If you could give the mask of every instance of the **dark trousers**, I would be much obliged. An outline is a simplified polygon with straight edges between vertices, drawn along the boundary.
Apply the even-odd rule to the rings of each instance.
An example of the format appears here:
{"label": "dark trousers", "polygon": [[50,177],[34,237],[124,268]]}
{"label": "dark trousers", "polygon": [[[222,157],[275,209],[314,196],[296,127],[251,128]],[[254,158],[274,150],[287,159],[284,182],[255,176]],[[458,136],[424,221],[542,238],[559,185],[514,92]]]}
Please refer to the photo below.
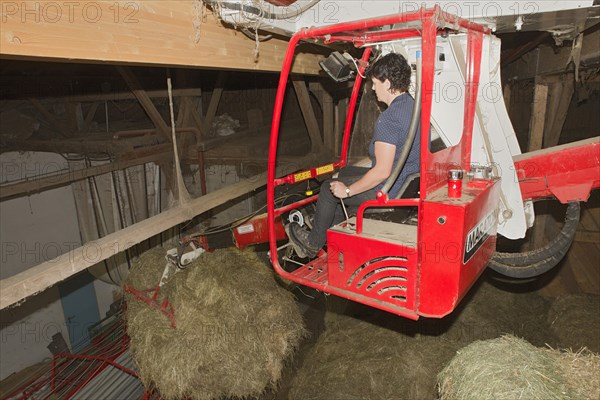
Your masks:
{"label": "dark trousers", "polygon": [[[326,231],[332,226],[345,220],[345,216],[343,210],[340,199],[336,197],[331,193],[330,186],[331,180],[327,180],[321,186],[319,197],[316,204],[316,213],[313,222],[313,228],[308,238],[309,244],[320,248],[324,246],[326,242]],[[370,168],[350,166],[340,170],[338,178],[334,180],[343,182],[347,187],[361,178]],[[356,209],[359,205],[368,200],[375,200],[377,189],[372,189],[365,192],[342,199],[347,209],[350,208]]]}

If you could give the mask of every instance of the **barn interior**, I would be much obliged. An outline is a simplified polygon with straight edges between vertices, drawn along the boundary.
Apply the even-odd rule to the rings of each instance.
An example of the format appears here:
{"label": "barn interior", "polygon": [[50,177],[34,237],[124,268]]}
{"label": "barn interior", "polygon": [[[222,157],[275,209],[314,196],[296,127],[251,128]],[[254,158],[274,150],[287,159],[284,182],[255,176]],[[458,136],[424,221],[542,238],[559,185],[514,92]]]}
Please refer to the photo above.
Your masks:
{"label": "barn interior", "polygon": [[[188,1],[154,2],[2,2],[0,50],[0,235],[2,259],[0,265],[0,381],[0,398],[160,398],[161,392],[142,379],[123,324],[129,273],[151,249],[174,249],[180,239],[203,232],[216,242],[231,240],[231,231],[248,218],[265,212],[269,139],[279,77],[289,37],[285,32],[239,28],[221,17],[218,1]],[[410,320],[282,280],[279,285],[292,293],[306,327],[293,357],[286,361],[277,384],[253,397],[264,399],[437,398],[436,376],[460,349],[472,342],[512,334],[537,346],[600,353],[600,191],[594,191],[581,206],[581,216],[570,250],[555,268],[537,278],[514,280],[487,269],[455,311],[445,318]],[[600,118],[599,6],[590,4],[583,18],[564,23],[573,13],[556,11],[556,26],[520,30],[512,24],[494,33],[501,41],[502,97],[523,153],[598,137]],[[333,82],[318,64],[332,51],[321,43],[301,43],[292,69],[281,119],[277,176],[318,166],[340,155],[353,82]],[[560,234],[567,205],[550,198],[535,203],[536,221],[523,240],[497,239],[500,252],[537,249]],[[363,159],[380,109],[367,81],[354,116],[349,155],[350,163]],[[248,248],[269,267],[265,244]],[[56,373],[56,364],[68,358],[68,367]],[[58,384],[55,374],[69,375]],[[281,7],[293,2],[268,2]]]}

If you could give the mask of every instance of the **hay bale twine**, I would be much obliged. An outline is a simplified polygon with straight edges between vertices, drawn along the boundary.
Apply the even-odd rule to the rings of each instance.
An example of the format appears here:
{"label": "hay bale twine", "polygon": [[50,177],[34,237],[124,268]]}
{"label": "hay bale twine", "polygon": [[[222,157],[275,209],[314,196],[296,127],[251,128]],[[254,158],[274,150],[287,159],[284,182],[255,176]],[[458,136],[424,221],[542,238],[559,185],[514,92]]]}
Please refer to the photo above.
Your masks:
{"label": "hay bale twine", "polygon": [[[560,351],[536,347],[522,339],[508,335],[496,339],[474,342],[462,349],[438,376],[440,398],[451,400],[484,399],[505,400],[524,399],[529,400],[580,399],[597,398],[599,392],[598,379],[591,376],[600,374],[600,367],[598,355],[588,354],[561,353]],[[581,373],[585,373],[582,383]]]}
{"label": "hay bale twine", "polygon": [[[160,293],[158,304],[167,297],[174,310],[177,328],[173,329],[167,317],[159,311],[151,308],[130,294],[126,294],[127,306],[127,330],[131,340],[131,349],[139,370],[142,381],[146,387],[157,387],[163,399],[191,398],[201,400],[225,397],[254,397],[275,386],[279,380],[286,360],[290,357],[305,333],[302,317],[292,294],[278,286],[269,267],[252,252],[227,249],[204,254],[185,269],[169,276]],[[165,265],[163,248],[146,252],[132,268],[126,284],[142,290],[155,287],[161,278]]]}
{"label": "hay bale twine", "polygon": [[374,323],[349,317],[342,314],[333,313],[326,317],[327,328],[307,355],[292,382],[289,394],[289,400],[312,400],[335,399],[354,400],[377,399],[432,399],[436,396],[435,375],[451,358],[456,350],[451,343],[439,337],[420,335],[412,337]]}
{"label": "hay bale twine", "polygon": [[569,348],[576,350],[585,347],[594,352],[600,352],[600,296],[588,294],[579,294],[562,296],[555,299],[548,312],[548,321],[552,331],[558,339],[560,348]]}

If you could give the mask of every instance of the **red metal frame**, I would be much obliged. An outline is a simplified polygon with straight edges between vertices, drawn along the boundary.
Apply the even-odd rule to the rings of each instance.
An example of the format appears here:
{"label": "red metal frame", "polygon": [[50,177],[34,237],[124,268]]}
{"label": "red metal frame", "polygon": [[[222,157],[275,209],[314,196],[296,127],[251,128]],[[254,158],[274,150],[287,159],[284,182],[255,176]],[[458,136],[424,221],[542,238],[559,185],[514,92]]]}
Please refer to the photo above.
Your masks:
{"label": "red metal frame", "polygon": [[136,372],[116,362],[117,358],[129,348],[129,338],[126,334],[124,312],[119,312],[114,318],[112,322],[108,323],[102,332],[92,338],[91,342],[80,353],[72,354],[54,354],[50,364],[21,386],[4,395],[3,398],[36,399],[60,398],[65,399],[71,398],[103,371],[110,366],[114,367],[134,377],[139,378]]}
{"label": "red metal frame", "polygon": [[519,181],[523,200],[531,200],[554,197],[564,204],[573,201],[587,201],[591,190],[600,188],[600,137],[590,139],[527,153],[514,157],[516,174]]}
{"label": "red metal frame", "polygon": [[[434,277],[424,279],[422,260],[424,256],[422,241],[427,235],[437,236],[441,230],[432,225],[425,233],[421,220],[433,218],[440,210],[430,206],[434,203],[447,212],[452,223],[448,225],[465,232],[478,224],[483,213],[488,213],[496,208],[499,185],[494,181],[465,190],[465,201],[459,204],[449,201],[443,194],[447,170],[461,166],[468,168],[480,70],[483,35],[491,33],[488,28],[444,12],[437,6],[431,9],[322,27],[302,29],[291,38],[284,58],[274,110],[269,151],[267,186],[267,217],[269,229],[270,255],[275,271],[286,279],[333,294],[414,319],[424,315],[440,317],[450,312],[484,268],[490,255],[489,249],[495,246],[495,232],[466,264],[468,268],[464,269],[454,263],[439,263],[435,268],[447,268],[452,264],[457,284],[449,287],[437,286],[437,291],[428,302],[422,300],[420,283],[425,281],[427,290],[436,283]],[[356,233],[349,234],[339,230],[328,230],[328,253],[321,252],[317,259],[291,273],[282,270],[277,253],[276,216],[314,200],[317,196],[275,210],[275,186],[316,177],[323,171],[346,166],[353,117],[362,79],[357,76],[350,100],[343,137],[340,159],[324,166],[293,174],[280,178],[275,177],[278,139],[282,107],[295,48],[301,40],[318,39],[327,42],[346,41],[358,46],[383,41],[420,36],[422,41],[421,85],[422,89],[421,122],[421,176],[420,199],[390,200],[384,194],[375,200],[364,203],[359,209],[356,222]],[[457,145],[433,154],[428,149],[433,90],[437,34],[450,31],[467,33],[469,38],[467,54],[467,91],[462,142]],[[415,247],[363,236],[363,215],[366,207],[418,207],[419,221]],[[371,50],[367,46],[361,58],[361,68],[367,63]],[[380,26],[397,26],[391,31],[369,30]],[[354,284],[357,276],[369,283],[365,286]],[[404,271],[401,275],[391,274],[387,268],[393,264],[392,269]],[[380,282],[392,282],[391,286],[382,287]],[[430,201],[432,196],[439,197],[435,202]],[[398,281],[405,281],[406,285],[397,285]],[[464,216],[471,211],[472,217]],[[395,24],[406,24],[403,28]],[[461,246],[466,242],[463,236]]]}
{"label": "red metal frame", "polygon": [[[175,317],[174,310],[167,297],[166,296],[160,304],[158,302],[158,297],[160,293],[160,286],[151,289],[139,290],[131,286],[125,286],[124,291],[132,294],[139,300],[146,303],[148,306],[157,310],[164,314],[170,322],[172,328],[176,330],[176,322]],[[151,293],[150,297],[145,294]]]}

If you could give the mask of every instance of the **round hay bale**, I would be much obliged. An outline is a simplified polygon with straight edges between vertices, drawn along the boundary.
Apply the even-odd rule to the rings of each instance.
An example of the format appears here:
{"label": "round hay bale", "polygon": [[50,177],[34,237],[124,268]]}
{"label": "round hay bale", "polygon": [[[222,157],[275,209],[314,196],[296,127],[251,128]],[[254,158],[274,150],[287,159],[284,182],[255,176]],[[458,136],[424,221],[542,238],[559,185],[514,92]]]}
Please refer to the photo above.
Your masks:
{"label": "round hay bale", "polygon": [[[157,301],[159,305],[167,298],[174,309],[176,325],[175,330],[166,315],[127,293],[127,330],[131,340],[131,349],[145,386],[158,388],[162,399],[175,399],[186,398],[202,400],[226,397],[256,397],[279,382],[285,361],[290,357],[305,333],[302,317],[292,294],[278,286],[269,267],[250,251],[242,252],[236,249],[227,249],[204,254],[185,269],[169,276],[161,290]],[[140,290],[154,288],[160,280],[166,263],[164,259],[165,251],[158,249],[146,252],[133,267],[126,283]]]}
{"label": "round hay bale", "polygon": [[594,352],[600,352],[600,295],[581,294],[579,295],[568,295],[557,298],[551,306],[548,312],[548,322],[559,341],[558,345],[562,348],[569,348],[576,350],[585,347]]}
{"label": "round hay bale", "polygon": [[554,353],[568,383],[574,390],[576,399],[600,399],[600,355],[585,349],[575,353],[570,351],[562,352],[555,351]]}
{"label": "round hay bale", "polygon": [[291,384],[289,400],[312,400],[335,399],[353,400],[376,399],[432,399],[436,396],[435,376],[456,351],[452,344],[438,337],[419,335],[412,337],[376,324],[338,314],[329,315],[326,330],[320,337],[305,359]]}
{"label": "round hay bale", "polygon": [[522,399],[533,400],[572,399],[576,398],[576,393],[569,384],[564,369],[557,360],[560,353],[536,347],[522,339],[508,335],[496,339],[474,342],[462,349],[438,376],[440,398],[451,400],[483,399],[506,400]]}

